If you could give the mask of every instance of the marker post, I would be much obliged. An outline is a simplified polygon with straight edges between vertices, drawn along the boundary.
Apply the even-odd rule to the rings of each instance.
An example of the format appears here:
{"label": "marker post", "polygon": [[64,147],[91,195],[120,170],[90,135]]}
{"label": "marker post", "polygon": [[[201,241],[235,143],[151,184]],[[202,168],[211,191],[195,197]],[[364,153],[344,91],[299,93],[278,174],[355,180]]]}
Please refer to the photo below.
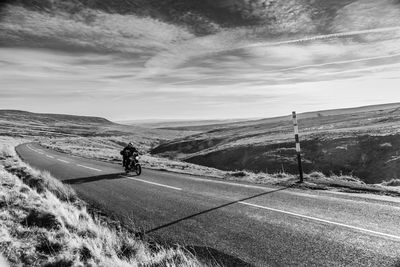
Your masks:
{"label": "marker post", "polygon": [[303,172],[301,156],[301,150],[299,138],[299,133],[297,117],[295,110],[292,114],[293,119],[294,131],[295,135],[296,149],[298,165],[299,173],[299,178],[300,178],[299,182],[302,183],[303,183],[304,176],[303,178]]}

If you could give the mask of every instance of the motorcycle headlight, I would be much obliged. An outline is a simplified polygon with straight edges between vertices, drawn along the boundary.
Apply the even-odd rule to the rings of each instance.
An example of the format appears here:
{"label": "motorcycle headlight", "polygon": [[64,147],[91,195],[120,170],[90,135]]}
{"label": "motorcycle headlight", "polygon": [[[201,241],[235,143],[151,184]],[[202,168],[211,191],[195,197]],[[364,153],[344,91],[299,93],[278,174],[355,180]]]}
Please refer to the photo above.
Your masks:
{"label": "motorcycle headlight", "polygon": [[138,160],[139,160],[139,156],[136,156],[135,159]]}

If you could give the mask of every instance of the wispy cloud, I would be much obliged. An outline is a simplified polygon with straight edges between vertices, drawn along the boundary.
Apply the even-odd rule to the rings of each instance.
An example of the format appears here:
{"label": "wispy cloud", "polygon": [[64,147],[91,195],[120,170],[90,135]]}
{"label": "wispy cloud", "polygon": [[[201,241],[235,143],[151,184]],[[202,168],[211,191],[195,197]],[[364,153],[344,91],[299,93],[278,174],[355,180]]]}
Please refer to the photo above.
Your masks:
{"label": "wispy cloud", "polygon": [[20,6],[10,5],[3,10],[0,26],[0,38],[4,45],[12,45],[54,48],[62,50],[108,52],[118,52],[134,54],[144,56],[161,50],[167,48],[175,42],[186,39],[193,37],[188,31],[181,27],[168,24],[149,18],[142,18],[132,15],[128,15],[110,14],[89,9],[83,10],[76,14],[72,15],[61,12],[49,13],[30,10]]}
{"label": "wispy cloud", "polygon": [[[182,23],[177,24],[131,13],[119,14],[84,7],[73,13],[63,9],[39,10],[19,5],[9,5],[2,9],[0,23],[0,105],[11,108],[25,100],[35,110],[40,110],[46,102],[58,102],[63,98],[74,104],[63,103],[52,105],[66,113],[70,108],[83,113],[89,109],[90,113],[122,118],[132,111],[145,117],[193,117],[262,116],[264,111],[273,116],[292,107],[319,109],[322,103],[327,107],[336,107],[339,98],[348,98],[346,105],[366,104],[378,101],[391,102],[397,97],[394,90],[400,71],[400,6],[393,1],[357,0],[348,5],[339,6],[334,13],[331,9],[319,10],[316,5],[306,4],[301,1],[213,1],[216,7],[239,13],[242,19],[262,21],[253,27],[218,25],[213,33],[198,36],[193,29]],[[374,91],[373,86],[385,87]],[[301,105],[298,99],[304,100]]]}

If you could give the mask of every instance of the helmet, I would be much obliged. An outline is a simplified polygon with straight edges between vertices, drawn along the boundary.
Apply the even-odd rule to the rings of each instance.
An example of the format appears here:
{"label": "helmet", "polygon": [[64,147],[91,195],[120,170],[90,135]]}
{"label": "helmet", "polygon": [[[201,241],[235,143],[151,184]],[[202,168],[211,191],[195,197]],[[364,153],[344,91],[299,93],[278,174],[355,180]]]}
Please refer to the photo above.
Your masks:
{"label": "helmet", "polygon": [[133,143],[131,142],[129,142],[128,146],[131,147],[133,147]]}

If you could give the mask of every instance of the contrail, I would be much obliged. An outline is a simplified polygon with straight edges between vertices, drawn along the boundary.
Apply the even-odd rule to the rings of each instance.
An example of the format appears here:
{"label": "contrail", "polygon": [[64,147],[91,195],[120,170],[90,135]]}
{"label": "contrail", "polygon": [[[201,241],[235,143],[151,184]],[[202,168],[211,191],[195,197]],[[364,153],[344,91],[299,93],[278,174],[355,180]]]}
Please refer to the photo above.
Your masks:
{"label": "contrail", "polygon": [[400,30],[400,26],[395,26],[397,27],[389,27],[372,29],[366,30],[352,31],[340,33],[337,33],[322,35],[307,37],[294,40],[283,41],[277,42],[257,43],[249,45],[238,47],[234,49],[240,49],[257,47],[266,46],[276,46],[285,44],[289,44],[305,42],[311,41],[328,39],[335,38],[347,37],[352,36],[365,34],[376,33],[380,33]]}
{"label": "contrail", "polygon": [[[366,34],[377,33],[381,33],[395,31],[400,31],[400,26],[396,26],[394,27],[388,27],[363,30],[345,32],[341,33],[337,33],[322,35],[308,37],[292,40],[276,42],[267,42],[259,43],[231,48],[221,51],[217,51],[220,52],[259,47],[269,47],[289,44],[293,44],[305,42],[309,42],[318,40],[322,40],[338,38],[347,37]],[[297,67],[282,69],[275,70],[265,72],[268,73],[282,71],[287,71],[311,67],[319,67],[338,64],[343,64],[355,62],[359,62],[372,60],[377,59],[389,58],[397,56],[400,56],[400,54],[391,55],[379,57],[373,57],[353,60],[332,62],[320,64],[299,66]],[[225,75],[216,75],[216,76],[186,81],[175,82],[166,84],[167,85],[176,85],[208,80],[221,77],[225,77]]]}
{"label": "contrail", "polygon": [[370,71],[383,69],[392,67],[396,67],[400,66],[400,63],[393,63],[395,64],[391,64],[380,66],[375,66],[363,68],[359,68],[347,70],[332,72],[326,72],[319,74],[322,76],[332,75],[345,74],[361,72],[366,71]]}
{"label": "contrail", "polygon": [[[264,73],[273,73],[287,71],[303,69],[307,68],[320,67],[328,66],[332,65],[336,65],[352,63],[363,62],[373,60],[381,59],[385,59],[395,57],[400,57],[400,53],[384,56],[371,57],[358,59],[350,60],[337,61],[318,64],[314,64],[299,66],[295,67],[278,69],[269,71],[265,71]],[[227,76],[225,75],[215,75],[215,76],[186,81],[177,82],[165,84],[168,85],[176,85],[190,83],[199,81],[210,80],[216,78],[222,78]]]}
{"label": "contrail", "polygon": [[370,57],[358,59],[350,60],[337,61],[318,64],[314,64],[299,66],[274,70],[263,72],[266,73],[270,73],[295,70],[306,68],[319,67],[329,66],[332,65],[336,65],[352,63],[363,62],[372,60],[383,59],[391,58],[400,56],[400,53],[396,53],[390,55],[382,56]]}

